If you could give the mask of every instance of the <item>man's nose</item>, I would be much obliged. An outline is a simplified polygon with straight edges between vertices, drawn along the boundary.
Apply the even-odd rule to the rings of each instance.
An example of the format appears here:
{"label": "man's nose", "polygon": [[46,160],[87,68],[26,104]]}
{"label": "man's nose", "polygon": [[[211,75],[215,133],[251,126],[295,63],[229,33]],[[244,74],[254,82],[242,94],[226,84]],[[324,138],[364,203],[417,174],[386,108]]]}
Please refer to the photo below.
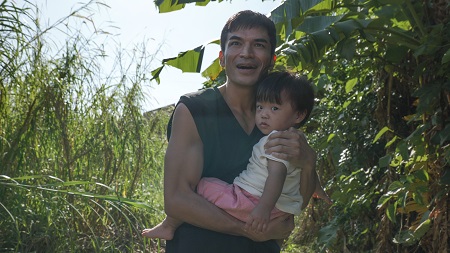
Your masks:
{"label": "man's nose", "polygon": [[244,46],[243,46],[241,51],[240,54],[241,57],[252,57],[253,55],[253,49],[251,45],[249,44],[244,44]]}

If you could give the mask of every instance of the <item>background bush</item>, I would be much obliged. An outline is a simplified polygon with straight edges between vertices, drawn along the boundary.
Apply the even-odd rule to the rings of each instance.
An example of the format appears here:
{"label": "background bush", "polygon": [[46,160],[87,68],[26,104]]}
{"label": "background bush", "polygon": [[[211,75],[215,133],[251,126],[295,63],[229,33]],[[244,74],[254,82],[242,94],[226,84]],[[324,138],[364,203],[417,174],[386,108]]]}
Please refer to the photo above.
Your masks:
{"label": "background bush", "polygon": [[[30,3],[27,8],[19,8],[4,0],[0,6],[1,19],[0,44],[0,228],[0,252],[141,252],[150,247],[139,235],[142,228],[159,223],[163,216],[162,175],[164,154],[166,142],[165,129],[170,111],[166,109],[144,115],[141,104],[145,98],[142,87],[149,84],[147,69],[152,59],[144,44],[136,46],[132,53],[118,50],[114,67],[108,75],[102,67],[107,57],[101,46],[96,45],[92,36],[108,36],[104,34],[85,35],[76,26],[66,26],[68,34],[62,47],[54,49],[55,42],[40,27],[37,11]],[[75,24],[81,13],[89,11],[89,5],[84,5],[77,13],[78,17],[72,16],[66,17],[67,24]],[[59,22],[49,29],[65,29]]]}

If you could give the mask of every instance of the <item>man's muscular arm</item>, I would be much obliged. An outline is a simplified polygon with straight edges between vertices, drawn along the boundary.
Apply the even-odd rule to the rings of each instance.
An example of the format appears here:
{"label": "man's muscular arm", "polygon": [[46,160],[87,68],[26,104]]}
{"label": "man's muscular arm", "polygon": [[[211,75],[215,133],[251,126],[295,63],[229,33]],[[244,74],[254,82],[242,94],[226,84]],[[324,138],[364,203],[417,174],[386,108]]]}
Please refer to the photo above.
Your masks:
{"label": "man's muscular arm", "polygon": [[195,123],[187,107],[183,104],[179,104],[175,110],[172,125],[172,130],[165,158],[164,177],[164,187],[165,209],[167,215],[196,226],[215,231],[228,234],[244,236],[256,241],[260,241],[283,238],[293,227],[293,222],[280,219],[270,223],[267,233],[256,233],[245,230],[244,223],[236,219],[194,192],[201,177],[203,165],[203,144],[197,131]]}

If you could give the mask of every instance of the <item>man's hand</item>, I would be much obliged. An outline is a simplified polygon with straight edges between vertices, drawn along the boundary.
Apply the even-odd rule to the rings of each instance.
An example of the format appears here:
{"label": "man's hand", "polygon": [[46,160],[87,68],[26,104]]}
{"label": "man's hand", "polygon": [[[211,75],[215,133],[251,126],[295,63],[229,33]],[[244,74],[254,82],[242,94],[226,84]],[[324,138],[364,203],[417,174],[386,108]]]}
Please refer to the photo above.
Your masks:
{"label": "man's hand", "polygon": [[266,154],[271,154],[276,157],[290,162],[293,166],[302,168],[307,175],[311,175],[310,179],[314,178],[314,180],[306,180],[306,183],[312,185],[302,185],[309,188],[308,193],[303,196],[305,205],[308,203],[311,196],[322,199],[329,204],[333,203],[332,201],[323,188],[318,177],[315,167],[317,156],[316,152],[310,147],[303,132],[294,128],[291,128],[286,131],[279,131],[270,135],[268,141],[265,146]]}
{"label": "man's hand", "polygon": [[273,156],[290,162],[293,166],[302,168],[303,169],[314,169],[317,157],[316,153],[309,145],[303,132],[294,128],[290,128],[289,130],[285,131],[279,131],[270,135],[268,141],[265,146],[266,154],[272,154]]}

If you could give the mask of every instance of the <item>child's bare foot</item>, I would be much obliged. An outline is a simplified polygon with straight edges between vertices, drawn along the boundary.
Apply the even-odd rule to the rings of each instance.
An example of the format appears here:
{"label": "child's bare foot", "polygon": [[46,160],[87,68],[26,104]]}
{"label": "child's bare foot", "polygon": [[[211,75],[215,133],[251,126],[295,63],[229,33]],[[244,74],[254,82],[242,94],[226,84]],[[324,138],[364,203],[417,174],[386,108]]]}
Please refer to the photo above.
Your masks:
{"label": "child's bare foot", "polygon": [[158,238],[168,240],[172,240],[176,229],[168,224],[166,224],[168,223],[164,221],[152,228],[148,229],[144,229],[141,234],[142,236],[150,238]]}
{"label": "child's bare foot", "polygon": [[316,184],[316,188],[313,194],[313,198],[318,198],[323,199],[326,203],[330,204],[334,204],[333,203],[331,199],[320,184]]}

